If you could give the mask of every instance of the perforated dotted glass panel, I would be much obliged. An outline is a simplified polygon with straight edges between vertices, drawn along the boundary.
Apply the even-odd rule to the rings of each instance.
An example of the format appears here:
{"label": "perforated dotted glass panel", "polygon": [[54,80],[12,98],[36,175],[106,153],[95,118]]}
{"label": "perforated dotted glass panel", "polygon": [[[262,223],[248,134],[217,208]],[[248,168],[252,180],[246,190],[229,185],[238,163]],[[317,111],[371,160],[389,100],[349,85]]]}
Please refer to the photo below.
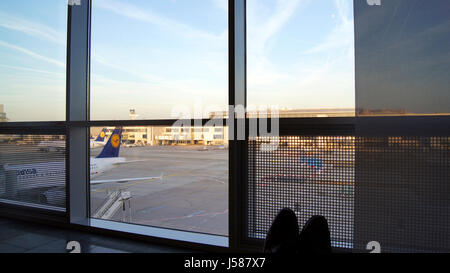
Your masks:
{"label": "perforated dotted glass panel", "polygon": [[331,233],[332,245],[338,247],[350,248],[356,251],[368,252],[367,244],[373,241],[380,242],[381,252],[448,252],[450,248],[450,189],[449,181],[450,159],[450,137],[363,137],[333,136],[287,136],[277,138],[276,142],[269,138],[259,137],[249,139],[248,174],[248,238],[264,239],[272,221],[279,210],[285,207],[293,209],[298,216],[300,228],[312,215],[322,215],[327,218]]}
{"label": "perforated dotted glass panel", "polygon": [[450,137],[358,137],[356,141],[356,163],[355,172],[357,184],[355,195],[355,249],[365,249],[368,242],[373,241],[379,242],[383,252],[448,252],[450,248],[450,190],[449,180],[450,160]]}
{"label": "perforated dotted glass panel", "polygon": [[355,150],[354,137],[348,136],[287,136],[274,139],[263,137],[251,138],[249,142],[248,193],[248,237],[264,239],[272,221],[279,210],[285,207],[292,208],[297,215],[301,227],[312,215],[322,215],[327,218],[330,228],[333,245],[341,247],[352,247],[353,240],[354,196],[354,174]]}

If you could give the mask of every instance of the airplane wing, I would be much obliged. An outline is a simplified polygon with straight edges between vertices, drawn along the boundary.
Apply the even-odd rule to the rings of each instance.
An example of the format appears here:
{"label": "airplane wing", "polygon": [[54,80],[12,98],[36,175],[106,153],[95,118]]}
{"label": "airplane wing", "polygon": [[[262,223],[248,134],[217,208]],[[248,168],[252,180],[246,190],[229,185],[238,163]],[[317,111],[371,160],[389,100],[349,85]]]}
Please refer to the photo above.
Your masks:
{"label": "airplane wing", "polygon": [[93,184],[112,183],[120,183],[137,181],[150,180],[158,179],[162,180],[163,176],[162,174],[161,176],[157,177],[148,177],[130,178],[116,179],[98,180],[91,180],[90,183]]}

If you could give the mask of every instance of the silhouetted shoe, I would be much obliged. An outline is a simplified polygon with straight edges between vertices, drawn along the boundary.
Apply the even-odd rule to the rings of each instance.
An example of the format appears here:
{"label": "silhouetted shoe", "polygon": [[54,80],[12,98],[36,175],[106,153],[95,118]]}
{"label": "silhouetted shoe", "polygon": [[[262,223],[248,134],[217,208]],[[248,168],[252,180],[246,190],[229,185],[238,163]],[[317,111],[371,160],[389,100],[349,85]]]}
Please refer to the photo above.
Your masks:
{"label": "silhouetted shoe", "polygon": [[295,213],[291,210],[287,208],[283,208],[277,215],[272,223],[265,240],[264,251],[266,253],[289,254],[293,254],[298,253],[299,229],[298,221]]}
{"label": "silhouetted shoe", "polygon": [[300,253],[315,254],[328,254],[332,252],[331,245],[330,233],[327,221],[325,217],[321,216],[312,216],[307,222],[303,228],[300,234],[299,239],[299,249]]}

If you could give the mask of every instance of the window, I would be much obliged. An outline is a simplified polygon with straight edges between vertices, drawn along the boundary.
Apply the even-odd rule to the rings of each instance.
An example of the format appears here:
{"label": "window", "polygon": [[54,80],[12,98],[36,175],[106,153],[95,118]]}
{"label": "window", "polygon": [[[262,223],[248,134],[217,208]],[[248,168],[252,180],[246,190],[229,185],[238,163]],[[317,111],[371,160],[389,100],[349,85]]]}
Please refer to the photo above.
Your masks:
{"label": "window", "polygon": [[[351,117],[355,115],[353,8],[353,1],[259,1],[248,0],[247,5],[248,111],[250,115],[258,113],[263,106],[272,107],[279,111],[280,123],[280,135],[275,137],[250,136],[248,142],[248,183],[245,190],[248,194],[247,199],[247,236],[251,239],[264,239],[272,221],[280,209],[287,206],[296,213],[301,227],[312,215],[322,215],[326,217],[330,226],[332,245],[336,247],[353,248],[354,199],[355,185],[355,144],[352,125],[334,128],[332,121],[324,120],[323,129],[316,125],[283,121],[292,118],[318,118]],[[342,141],[348,142],[345,146]]]}
{"label": "window", "polygon": [[354,68],[354,46],[353,1],[346,0],[332,1],[291,1],[247,0],[247,75],[248,112],[255,114],[262,109],[270,110],[274,106],[279,112],[279,116],[283,118],[296,117],[319,117],[354,116],[355,107]]}
{"label": "window", "polygon": [[[381,6],[368,5],[366,1],[355,1],[355,53],[352,48],[351,30],[353,25],[351,1],[326,1],[308,2],[288,1],[272,2],[272,9],[261,1],[248,1],[249,75],[248,99],[250,104],[278,103],[281,107],[280,136],[274,139],[267,137],[250,137],[248,145],[247,223],[248,237],[264,239],[272,219],[281,208],[289,207],[296,212],[300,225],[304,224],[310,216],[318,214],[326,217],[330,226],[332,245],[357,251],[366,251],[367,244],[372,241],[380,242],[383,252],[423,252],[448,251],[450,244],[448,237],[449,207],[448,168],[449,156],[447,146],[448,127],[447,94],[443,91],[448,84],[449,19],[447,15],[450,11],[447,1],[424,2],[420,1],[381,1]],[[283,109],[296,108],[280,101],[285,97],[293,103],[326,106],[329,98],[335,103],[342,101],[352,102],[353,91],[356,98],[357,116],[379,116],[375,118],[333,119],[309,121],[282,119],[292,117],[333,117],[324,112],[318,114],[316,110],[297,112]],[[310,93],[303,93],[304,89],[290,89],[289,79],[293,79],[297,86],[309,86]],[[356,61],[356,91],[352,87],[353,77],[351,61],[354,57]],[[304,70],[295,77],[289,77],[296,65]],[[262,14],[274,14],[280,16],[268,17],[252,26]],[[303,24],[298,23],[289,32],[289,25],[297,20],[304,20]],[[316,39],[327,33],[325,42],[317,44]],[[298,55],[303,61],[289,66]],[[312,69],[312,64],[322,64],[322,69]],[[330,25],[330,17],[341,23]],[[258,26],[264,35],[258,40]],[[276,52],[281,45],[286,50]],[[276,149],[271,149],[270,143],[275,143]],[[259,81],[255,81],[255,75],[260,75]],[[434,117],[413,117],[418,115]]]}
{"label": "window", "polygon": [[[0,186],[0,204],[33,211],[46,217],[57,216],[72,223],[182,241],[220,246],[260,247],[274,216],[283,206],[295,210],[301,226],[312,215],[320,214],[328,218],[333,246],[366,252],[368,242],[379,241],[383,252],[447,252],[450,248],[450,189],[448,180],[450,165],[450,118],[447,109],[449,30],[450,7],[447,0],[425,1],[394,0],[371,6],[367,1],[336,0],[332,1],[263,0],[231,1],[229,11],[225,1],[205,0],[176,1],[110,0],[81,1],[80,5],[70,5],[68,18],[65,1],[23,1],[0,5]],[[227,138],[238,133],[237,125],[232,130],[224,124],[211,124],[202,119],[231,117],[226,108],[227,101],[234,106],[248,102],[247,114],[263,113],[262,106],[279,106],[279,136],[245,135],[245,141]],[[65,59],[66,47],[68,51],[68,89],[65,93]],[[66,21],[70,20],[70,45],[65,46]],[[180,124],[180,119],[195,118],[195,122]],[[65,101],[69,105],[65,122]]]}
{"label": "window", "polygon": [[[224,236],[228,235],[228,138],[215,139],[213,135],[195,133],[203,128],[174,123],[166,120],[210,118],[211,113],[227,111],[228,98],[228,6],[225,1],[146,1],[142,0],[128,1],[117,0],[109,1],[92,1],[91,78],[91,120],[121,120],[115,126],[106,128],[111,134],[101,142],[91,144],[90,208],[92,218]],[[162,126],[127,126],[127,120],[141,120],[145,123],[159,122]],[[102,161],[120,160],[121,164],[107,169],[102,169]],[[101,134],[103,127],[91,127],[91,136]],[[111,155],[106,151],[117,151]],[[111,146],[115,138],[117,142]]]}
{"label": "window", "polygon": [[[228,141],[222,136],[213,138],[208,136],[190,135],[166,135],[164,127],[146,127],[147,134],[140,137],[136,137],[133,144],[125,143],[121,140],[129,138],[130,133],[143,127],[125,127],[121,129],[115,129],[110,137],[101,141],[91,141],[90,177],[91,217],[99,219],[180,230],[228,236]],[[91,128],[91,134],[100,136],[106,128]],[[118,165],[113,164],[120,161]]]}
{"label": "window", "polygon": [[179,1],[154,1],[138,0],[134,1],[114,0],[93,0],[92,17],[91,114],[92,120],[164,119],[185,117],[186,111],[190,118],[194,118],[194,110],[199,109],[198,116],[208,118],[210,112],[227,109],[228,84],[228,18],[226,1],[205,1],[201,0]]}
{"label": "window", "polygon": [[64,135],[12,135],[0,134],[0,201],[4,202],[54,210],[65,210],[66,204],[66,143]]}
{"label": "window", "polygon": [[[450,20],[448,16],[450,9],[447,1],[439,0],[431,4],[423,2],[411,3],[407,1],[386,1],[381,9],[374,9],[360,3],[356,7],[357,15],[356,19],[357,59],[358,72],[357,85],[357,115],[362,116],[402,116],[425,115],[448,115],[450,111],[450,97],[448,92],[450,67],[449,59],[450,47]],[[392,23],[386,24],[386,20]]]}
{"label": "window", "polygon": [[66,91],[66,61],[67,27],[67,1],[49,0],[47,1],[1,1],[0,7],[0,122],[9,121],[65,121]]}
{"label": "window", "polygon": [[[362,1],[355,1],[356,77],[356,98],[357,116],[364,117],[356,120],[356,157],[355,176],[357,180],[355,190],[354,241],[356,249],[363,249],[368,241],[377,240],[386,252],[448,252],[450,241],[447,237],[450,218],[448,213],[450,206],[448,180],[448,169],[450,156],[446,144],[449,133],[448,106],[449,101],[448,88],[449,84],[450,20],[448,16],[450,9],[448,1],[439,0],[430,2],[416,1],[382,1],[382,9],[367,5]],[[426,239],[422,235],[427,234]]]}

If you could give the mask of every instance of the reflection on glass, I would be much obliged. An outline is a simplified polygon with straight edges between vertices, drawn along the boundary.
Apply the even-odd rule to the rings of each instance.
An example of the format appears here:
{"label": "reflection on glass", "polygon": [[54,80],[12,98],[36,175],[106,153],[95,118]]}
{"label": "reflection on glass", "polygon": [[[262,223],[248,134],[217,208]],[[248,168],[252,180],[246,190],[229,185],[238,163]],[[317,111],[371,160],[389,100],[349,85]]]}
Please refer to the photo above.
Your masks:
{"label": "reflection on glass", "polygon": [[450,95],[449,91],[450,81],[450,5],[447,0],[421,1],[396,0],[394,1],[383,1],[382,7],[369,6],[363,1],[355,1],[356,67],[358,73],[356,90],[357,94],[357,112],[359,116],[427,115],[450,114]]}
{"label": "reflection on glass", "polygon": [[65,188],[66,176],[65,171],[66,167],[65,158],[66,144],[64,135],[0,135],[0,202],[18,202],[33,206],[44,206],[54,208],[65,208],[66,192]]}
{"label": "reflection on glass", "polygon": [[283,1],[261,0],[247,0],[247,24],[248,105],[257,108],[268,105],[280,107],[279,117],[317,117],[354,116],[354,48],[353,1],[348,0],[306,1],[291,0]]}
{"label": "reflection on glass", "polygon": [[93,2],[92,17],[92,39],[91,116],[92,120],[106,120],[113,119],[126,120],[130,109],[139,113],[132,119],[160,119],[177,118],[188,108],[190,118],[194,118],[194,110],[198,110],[200,116],[208,117],[208,111],[226,110],[228,99],[228,3],[222,0],[214,1],[195,0],[187,1],[107,0],[97,0]]}
{"label": "reflection on glass", "polygon": [[22,0],[18,1],[0,1],[0,122],[11,121],[59,121],[65,119],[66,56],[67,24],[67,1],[53,0],[41,1]]}
{"label": "reflection on glass", "polygon": [[91,128],[91,178],[90,182],[91,192],[91,217],[101,219],[211,234],[228,235],[228,127],[145,127],[99,128]]}

